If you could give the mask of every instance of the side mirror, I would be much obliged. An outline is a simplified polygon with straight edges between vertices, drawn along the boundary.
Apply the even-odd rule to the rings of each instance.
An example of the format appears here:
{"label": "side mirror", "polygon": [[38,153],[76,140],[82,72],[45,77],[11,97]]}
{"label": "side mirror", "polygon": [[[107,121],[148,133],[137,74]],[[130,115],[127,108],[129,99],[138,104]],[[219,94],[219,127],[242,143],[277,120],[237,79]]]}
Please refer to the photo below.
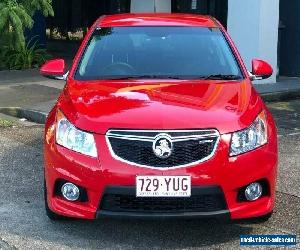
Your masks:
{"label": "side mirror", "polygon": [[53,59],[55,60],[50,60],[45,63],[40,69],[40,74],[48,78],[59,80],[66,80],[68,73],[69,72],[65,73],[65,61],[62,59]]}
{"label": "side mirror", "polygon": [[252,73],[251,80],[259,80],[266,79],[272,76],[273,72],[273,70],[270,64],[262,60],[254,59],[252,61],[252,70],[251,75]]}

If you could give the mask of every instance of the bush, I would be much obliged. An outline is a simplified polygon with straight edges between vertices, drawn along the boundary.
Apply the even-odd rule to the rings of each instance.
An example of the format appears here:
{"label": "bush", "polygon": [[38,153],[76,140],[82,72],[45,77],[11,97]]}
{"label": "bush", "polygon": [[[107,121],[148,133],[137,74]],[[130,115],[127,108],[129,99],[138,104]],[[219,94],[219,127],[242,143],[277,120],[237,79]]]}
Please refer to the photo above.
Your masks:
{"label": "bush", "polygon": [[52,1],[50,0],[0,0],[0,70],[5,68],[14,69],[24,69],[34,67],[45,61],[47,54],[45,50],[38,47],[36,43],[32,44],[32,40],[25,44],[24,30],[27,28],[32,28],[33,24],[33,20],[32,18],[36,11],[40,11],[45,16],[53,16]]}
{"label": "bush", "polygon": [[37,41],[33,43],[32,40],[28,42],[26,46],[22,46],[18,48],[13,48],[7,47],[3,50],[2,55],[2,60],[3,66],[1,66],[11,70],[15,70],[26,69],[35,68],[41,66],[46,60],[50,58],[45,49],[40,48],[37,44]]}

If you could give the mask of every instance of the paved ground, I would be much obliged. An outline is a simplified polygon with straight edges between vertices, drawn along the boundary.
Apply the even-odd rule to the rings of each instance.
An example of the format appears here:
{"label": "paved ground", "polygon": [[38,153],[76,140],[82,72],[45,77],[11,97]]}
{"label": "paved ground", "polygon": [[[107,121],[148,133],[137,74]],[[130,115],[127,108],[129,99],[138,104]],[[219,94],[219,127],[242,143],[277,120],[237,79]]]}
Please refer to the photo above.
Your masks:
{"label": "paved ground", "polygon": [[283,91],[295,90],[299,90],[300,88],[300,78],[296,77],[287,77],[281,76],[277,81],[276,85],[275,83],[261,84],[260,80],[255,82],[255,87],[260,94],[264,94],[269,93]]}
{"label": "paved ground", "polygon": [[39,75],[38,70],[29,70],[25,71],[14,71],[10,72],[0,71],[0,108],[13,107],[21,107],[21,108],[38,110],[42,112],[48,113],[55,102],[65,84],[65,81],[59,81],[47,79]]}
{"label": "paved ground", "polygon": [[269,222],[262,224],[224,224],[214,221],[128,221],[113,220],[52,222],[45,217],[42,190],[43,171],[42,166],[42,139],[43,127],[39,125],[28,124],[7,128],[0,128],[0,249],[201,249],[233,249],[239,247],[239,234],[284,234],[288,233],[300,235],[300,146],[300,100],[284,103],[272,103],[270,107],[278,123],[280,138],[280,161],[276,210]]}

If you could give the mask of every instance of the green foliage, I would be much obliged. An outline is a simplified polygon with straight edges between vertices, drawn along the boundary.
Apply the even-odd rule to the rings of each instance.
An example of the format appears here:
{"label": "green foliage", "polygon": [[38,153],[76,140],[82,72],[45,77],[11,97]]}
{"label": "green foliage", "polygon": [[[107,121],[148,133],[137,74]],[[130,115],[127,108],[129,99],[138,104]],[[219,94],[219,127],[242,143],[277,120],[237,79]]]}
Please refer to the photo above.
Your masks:
{"label": "green foliage", "polygon": [[35,11],[37,11],[37,10],[42,12],[44,16],[54,16],[54,13],[52,7],[52,1],[50,0],[30,0],[32,1],[27,0],[23,0],[22,2],[27,11],[31,16],[34,15]]}
{"label": "green foliage", "polygon": [[12,122],[14,121],[6,120],[0,118],[0,129],[1,127],[4,128],[13,126],[14,123]]}
{"label": "green foliage", "polygon": [[12,69],[16,70],[23,69],[28,69],[41,66],[46,60],[50,58],[45,49],[39,48],[39,47],[36,40],[33,44],[32,40],[28,42],[26,46],[22,46],[17,48],[13,48],[7,47],[4,49],[2,53],[3,63],[5,67],[12,70]]}
{"label": "green foliage", "polygon": [[32,17],[36,11],[40,11],[46,16],[53,16],[52,1],[50,0],[0,0],[0,49],[6,46],[16,49],[21,49],[21,47],[25,47],[25,43],[24,32],[25,28],[31,28],[33,25],[33,21]]}
{"label": "green foliage", "polygon": [[24,45],[25,40],[23,32],[25,28],[31,28],[33,24],[33,21],[31,17],[27,12],[24,7],[15,0],[6,0],[0,3],[0,30],[1,36],[5,36],[5,40],[8,42],[8,46],[12,47],[16,47]]}

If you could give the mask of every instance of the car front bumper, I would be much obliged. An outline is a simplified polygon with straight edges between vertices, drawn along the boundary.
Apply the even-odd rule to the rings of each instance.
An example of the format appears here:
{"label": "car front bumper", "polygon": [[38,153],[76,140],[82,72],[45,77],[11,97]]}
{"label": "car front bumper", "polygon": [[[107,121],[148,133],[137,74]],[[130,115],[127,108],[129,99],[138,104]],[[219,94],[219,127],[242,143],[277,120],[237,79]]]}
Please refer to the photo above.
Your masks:
{"label": "car front bumper", "polygon": [[[93,158],[71,151],[56,144],[54,140],[54,126],[49,126],[46,132],[45,147],[45,174],[47,190],[48,204],[51,210],[56,213],[65,216],[89,219],[94,219],[103,216],[124,216],[147,217],[176,217],[180,216],[193,217],[228,216],[232,219],[237,219],[257,217],[270,213],[274,208],[277,167],[277,139],[273,136],[266,145],[250,152],[234,157],[228,157],[231,134],[221,135],[219,144],[214,156],[209,160],[196,165],[182,168],[161,170],[140,167],[121,162],[113,158],[110,152],[104,135],[95,135],[99,158]],[[115,211],[101,208],[101,202],[108,189],[115,187],[127,188],[131,187],[129,194],[133,195],[135,184],[136,175],[191,175],[192,189],[212,187],[216,187],[220,189],[225,201],[226,207],[215,211],[172,211],[152,212],[142,211]],[[70,182],[85,189],[87,194],[87,201],[70,202],[55,193],[55,186],[58,179]],[[267,184],[268,192],[262,197],[255,201],[238,201],[238,195],[241,188],[253,182],[262,180]]]}

